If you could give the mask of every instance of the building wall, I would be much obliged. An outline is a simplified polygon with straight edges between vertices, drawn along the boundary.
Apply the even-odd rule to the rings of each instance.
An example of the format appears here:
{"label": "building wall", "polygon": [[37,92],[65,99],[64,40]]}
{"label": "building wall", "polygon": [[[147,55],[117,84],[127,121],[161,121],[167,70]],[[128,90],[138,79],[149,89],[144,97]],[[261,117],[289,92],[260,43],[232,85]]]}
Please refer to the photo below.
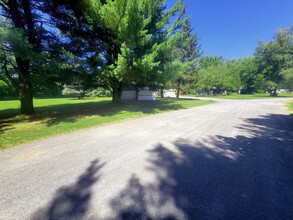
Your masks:
{"label": "building wall", "polygon": [[164,90],[164,97],[176,97],[176,94],[175,90]]}
{"label": "building wall", "polygon": [[123,91],[122,94],[122,100],[136,100],[136,91],[134,90],[130,90],[132,91]]}
{"label": "building wall", "polygon": [[138,101],[149,100],[157,100],[157,92],[152,91],[148,90],[150,89],[146,87],[146,88],[140,90],[138,94]]}
{"label": "building wall", "polygon": [[[140,91],[138,93],[138,101],[143,100],[157,100],[157,92],[151,91],[150,92],[148,88],[143,88],[145,89],[140,89]],[[136,100],[136,90],[127,90],[122,92],[122,100]]]}

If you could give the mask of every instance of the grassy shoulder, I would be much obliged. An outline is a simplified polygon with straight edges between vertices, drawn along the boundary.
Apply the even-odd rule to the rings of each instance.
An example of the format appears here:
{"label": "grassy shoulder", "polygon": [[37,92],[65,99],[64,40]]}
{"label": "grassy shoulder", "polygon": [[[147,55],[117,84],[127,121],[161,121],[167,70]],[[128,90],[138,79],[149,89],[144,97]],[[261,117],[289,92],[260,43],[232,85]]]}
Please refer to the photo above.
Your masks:
{"label": "grassy shoulder", "polygon": [[[289,111],[292,111],[293,112],[293,101],[288,102],[288,106],[287,104]],[[291,113],[292,116],[293,114],[293,113]]]}
{"label": "grassy shoulder", "polygon": [[271,96],[268,94],[243,94],[239,95],[237,94],[225,95],[227,96],[221,95],[216,95],[212,96],[208,95],[207,96],[189,95],[185,95],[183,96],[198,97],[207,97],[212,98],[227,99],[242,100],[255,99],[259,99],[276,98],[286,98],[293,97],[293,93],[283,93],[285,94],[280,94],[277,96]]}
{"label": "grassy shoulder", "polygon": [[157,101],[127,102],[120,105],[112,105],[110,98],[83,99],[83,100],[63,98],[57,99],[34,99],[36,114],[31,116],[18,115],[20,105],[19,101],[0,101],[0,149],[5,149],[13,146],[27,143],[33,141],[43,139],[47,137],[63,134],[78,130],[118,121],[146,116],[146,115],[188,108],[210,104],[215,102],[208,100],[187,100],[161,99]]}

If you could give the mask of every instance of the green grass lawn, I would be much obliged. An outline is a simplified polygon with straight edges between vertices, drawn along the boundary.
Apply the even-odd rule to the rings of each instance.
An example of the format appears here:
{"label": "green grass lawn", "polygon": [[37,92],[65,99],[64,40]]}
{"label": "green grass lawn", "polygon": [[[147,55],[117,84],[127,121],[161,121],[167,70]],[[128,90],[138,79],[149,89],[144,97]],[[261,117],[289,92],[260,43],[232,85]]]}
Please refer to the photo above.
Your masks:
{"label": "green grass lawn", "polygon": [[[289,110],[293,112],[293,101],[289,102],[288,101],[288,106]],[[293,115],[293,113],[290,114]]]}
{"label": "green grass lawn", "polygon": [[67,133],[81,129],[97,126],[107,123],[115,122],[127,119],[135,118],[157,113],[194,107],[214,103],[208,100],[187,100],[161,99],[157,101],[127,102],[120,105],[115,105],[111,104],[111,98],[100,98],[77,100],[79,99],[62,98],[57,99],[35,99],[34,103],[36,114],[31,116],[19,115],[20,101],[0,101],[0,149],[5,149],[17,145],[22,144],[52,136]]}
{"label": "green grass lawn", "polygon": [[254,99],[258,99],[275,98],[284,98],[293,97],[293,93],[286,93],[284,94],[280,94],[277,96],[271,96],[268,94],[243,94],[239,95],[237,94],[225,95],[227,96],[222,95],[218,95],[210,96],[211,95],[206,96],[188,95],[183,95],[185,96],[202,97],[216,98],[223,99],[230,99],[241,100]]}

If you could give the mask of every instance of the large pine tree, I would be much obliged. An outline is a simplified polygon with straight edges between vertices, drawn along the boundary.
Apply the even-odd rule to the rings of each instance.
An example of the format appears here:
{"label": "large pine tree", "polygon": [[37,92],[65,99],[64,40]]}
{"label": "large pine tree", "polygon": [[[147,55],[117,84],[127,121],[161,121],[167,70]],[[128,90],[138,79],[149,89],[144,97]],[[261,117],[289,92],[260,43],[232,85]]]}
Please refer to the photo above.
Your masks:
{"label": "large pine tree", "polygon": [[[170,79],[181,70],[184,63],[180,59],[178,51],[179,40],[183,38],[180,23],[182,23],[182,10],[185,6],[181,1],[177,1],[175,5],[170,9],[166,11],[166,6],[163,0],[125,0],[107,1],[81,0],[73,2],[66,0],[48,0],[44,7],[51,16],[56,25],[71,42],[82,42],[86,49],[79,54],[71,48],[70,51],[77,55],[87,59],[91,67],[91,71],[95,77],[97,84],[110,89],[113,95],[112,103],[117,103],[121,102],[121,94],[125,86],[147,85],[162,82]],[[171,18],[177,15],[176,23],[170,24]]]}
{"label": "large pine tree", "polygon": [[178,49],[179,47],[180,61],[183,63],[189,63],[190,65],[189,67],[185,69],[179,74],[174,78],[172,82],[176,89],[176,98],[179,99],[179,94],[181,90],[182,89],[190,87],[193,83],[194,79],[193,73],[197,63],[198,58],[202,55],[201,48],[197,34],[198,33],[193,33],[194,29],[191,25],[190,21],[190,17],[186,17],[182,25],[182,32],[181,39],[179,42]]}
{"label": "large pine tree", "polygon": [[[4,19],[1,20],[0,31],[0,47],[3,52],[0,61],[7,78],[13,83],[19,92],[19,94],[21,105],[21,114],[30,114],[34,113],[33,100],[33,82],[36,84],[40,83],[36,79],[46,75],[47,71],[44,71],[44,67],[48,65],[49,61],[50,53],[48,46],[55,39],[54,35],[47,30],[50,24],[47,20],[45,15],[41,13],[40,8],[42,5],[42,1],[32,0],[0,0],[0,7],[1,15]],[[14,59],[10,59],[13,55]]]}
{"label": "large pine tree", "polygon": [[10,29],[1,29],[2,46],[5,45],[9,51],[13,51],[16,61],[19,79],[19,84],[21,107],[21,113],[26,114],[30,114],[34,113],[32,92],[31,73],[30,63],[34,52],[38,53],[40,46],[39,32],[36,30],[37,25],[35,21],[37,15],[33,13],[30,0],[23,0],[19,1],[15,0],[1,0],[0,5],[4,16],[11,21],[12,25]]}

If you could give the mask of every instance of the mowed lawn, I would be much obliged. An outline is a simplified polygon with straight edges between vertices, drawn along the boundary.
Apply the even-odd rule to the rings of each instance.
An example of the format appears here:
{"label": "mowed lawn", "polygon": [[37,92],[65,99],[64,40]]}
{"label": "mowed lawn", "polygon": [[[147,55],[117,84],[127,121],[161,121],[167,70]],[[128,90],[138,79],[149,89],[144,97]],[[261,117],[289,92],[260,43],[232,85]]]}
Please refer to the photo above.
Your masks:
{"label": "mowed lawn", "polygon": [[154,114],[169,111],[189,108],[213,103],[213,101],[205,100],[187,100],[161,99],[158,101],[128,102],[118,105],[111,104],[111,98],[90,98],[81,100],[68,98],[61,98],[57,99],[35,99],[34,104],[36,113],[31,116],[19,115],[20,101],[0,101],[0,149],[5,149],[13,146],[22,144],[52,136],[66,133],[90,127],[98,126],[104,124],[133,118],[142,117],[150,114]]}
{"label": "mowed lawn", "polygon": [[[288,103],[288,106],[289,110],[293,112],[293,101],[292,101]],[[290,114],[293,115],[293,113]]]}
{"label": "mowed lawn", "polygon": [[243,100],[252,99],[258,99],[275,98],[286,98],[293,97],[293,93],[283,93],[285,94],[280,94],[277,96],[271,96],[268,94],[243,94],[239,95],[237,94],[225,95],[227,96],[221,95],[216,95],[212,96],[210,95],[206,96],[190,95],[185,95],[183,96],[201,97],[208,97],[212,98],[227,99]]}

